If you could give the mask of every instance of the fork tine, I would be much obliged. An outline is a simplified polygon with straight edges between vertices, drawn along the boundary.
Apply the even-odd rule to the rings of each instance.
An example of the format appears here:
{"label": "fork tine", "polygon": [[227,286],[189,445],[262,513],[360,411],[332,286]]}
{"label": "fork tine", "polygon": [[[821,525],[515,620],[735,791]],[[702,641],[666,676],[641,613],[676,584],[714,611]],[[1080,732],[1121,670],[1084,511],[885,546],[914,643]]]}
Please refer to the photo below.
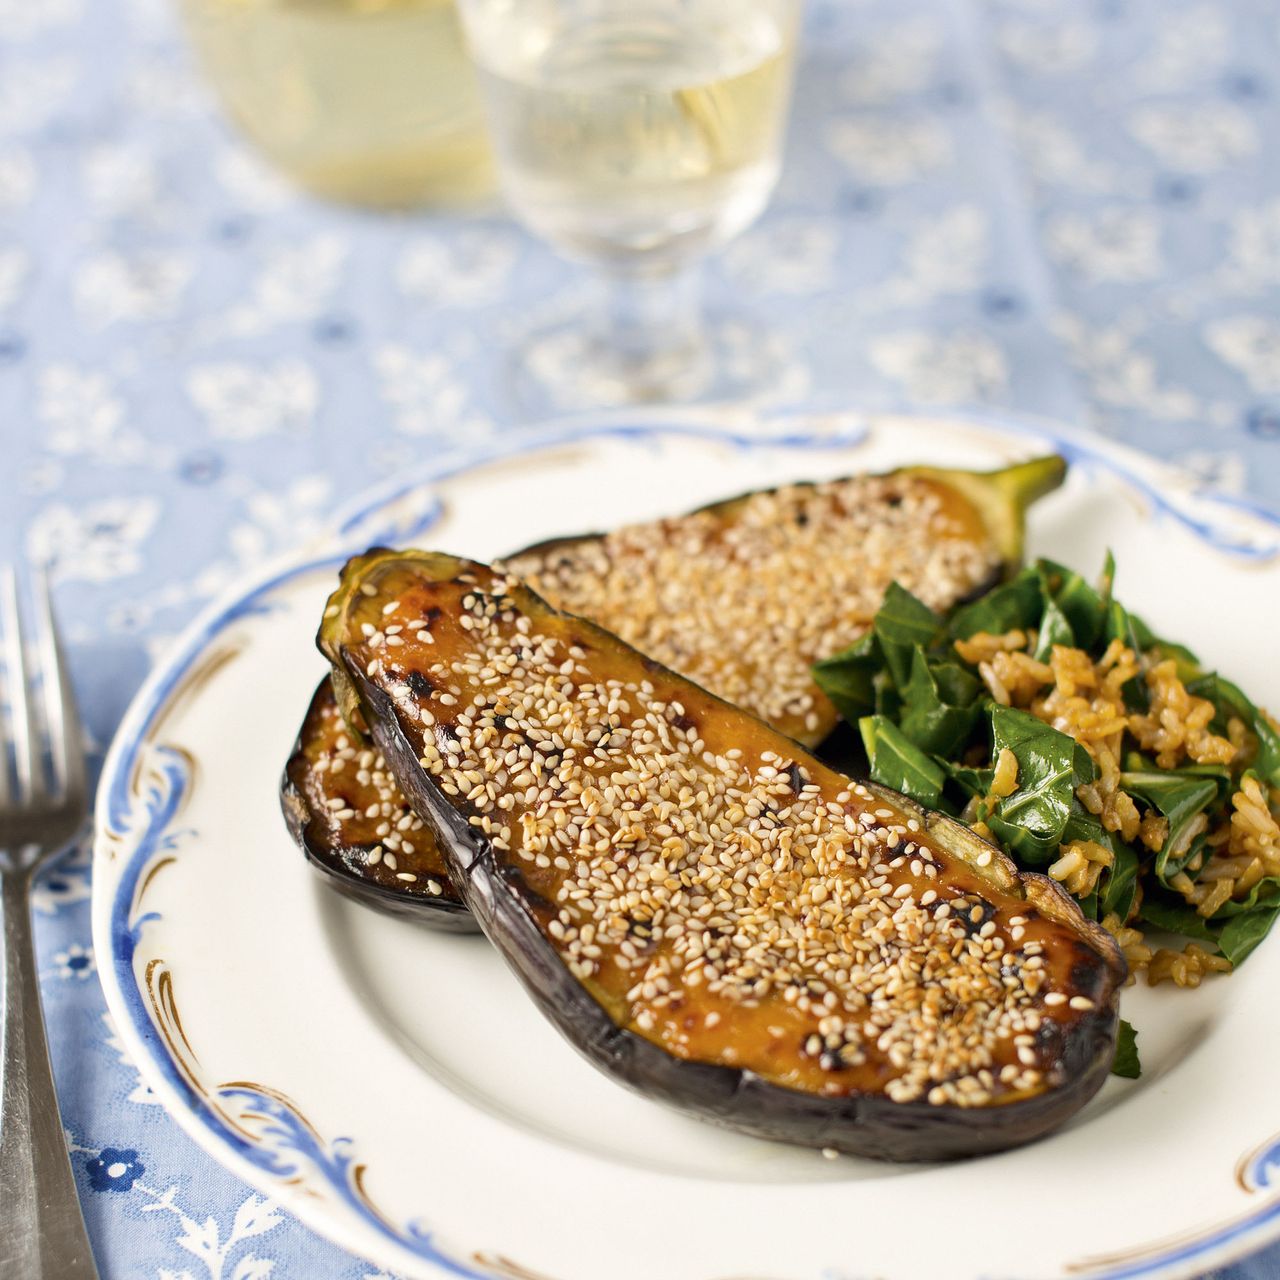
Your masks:
{"label": "fork tine", "polygon": [[23,802],[29,801],[37,792],[43,791],[43,778],[33,720],[32,693],[25,666],[23,627],[19,609],[16,573],[11,565],[6,569],[3,586],[5,658],[11,721],[11,739],[13,748],[18,798]]}
{"label": "fork tine", "polygon": [[84,788],[84,755],[81,745],[82,733],[73,689],[65,662],[53,614],[48,571],[42,566],[33,570],[33,593],[35,598],[40,668],[43,676],[46,714],[54,776],[61,795],[73,795]]}

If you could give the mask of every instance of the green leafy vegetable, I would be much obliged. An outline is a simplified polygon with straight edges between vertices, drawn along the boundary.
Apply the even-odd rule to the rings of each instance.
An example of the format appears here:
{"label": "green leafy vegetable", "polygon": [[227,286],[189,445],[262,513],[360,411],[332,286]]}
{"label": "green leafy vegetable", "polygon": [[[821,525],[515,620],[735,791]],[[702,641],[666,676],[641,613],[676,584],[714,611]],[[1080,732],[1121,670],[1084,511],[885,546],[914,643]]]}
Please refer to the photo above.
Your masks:
{"label": "green leafy vegetable", "polygon": [[870,766],[870,777],[875,781],[899,791],[929,808],[938,808],[945,776],[941,767],[911,742],[891,720],[879,715],[861,718],[859,728]]}
{"label": "green leafy vegetable", "polygon": [[1017,790],[998,801],[986,819],[988,826],[1010,850],[1034,866],[1054,861],[1072,810],[1078,768],[1077,753],[1079,748],[1074,739],[1026,712],[997,705],[991,708],[992,758],[997,759],[1004,748],[1012,751],[1018,762]]}
{"label": "green leafy vegetable", "polygon": [[1057,602],[1050,597],[1045,604],[1041,619],[1037,644],[1033,657],[1039,662],[1049,662],[1054,646],[1074,647],[1076,642],[1072,626]]}
{"label": "green leafy vegetable", "polygon": [[[1183,836],[1191,822],[1218,798],[1221,788],[1219,779],[1198,773],[1186,774],[1181,771],[1144,771],[1122,773],[1119,778],[1122,789],[1143,800],[1162,814],[1169,822],[1169,833],[1155,860],[1155,874],[1166,886],[1170,877],[1183,870],[1193,856],[1194,843],[1183,843]],[[1173,854],[1181,842],[1182,846],[1180,855]]]}
{"label": "green leafy vegetable", "polygon": [[1137,1044],[1137,1033],[1128,1021],[1121,1019],[1119,1023],[1115,1056],[1111,1070],[1111,1074],[1128,1079],[1136,1079],[1141,1077],[1141,1066]]}
{"label": "green leafy vegetable", "polygon": [[1187,688],[1193,695],[1209,699],[1222,710],[1213,725],[1220,731],[1225,731],[1228,713],[1241,719],[1258,740],[1258,751],[1251,768],[1271,787],[1280,787],[1280,733],[1254,703],[1234,684],[1214,672],[1188,683]]}
{"label": "green leafy vegetable", "polygon": [[1270,930],[1280,912],[1280,904],[1270,903],[1247,914],[1237,915],[1222,928],[1218,941],[1220,952],[1237,967],[1256,947]]}
{"label": "green leafy vegetable", "polygon": [[912,657],[909,680],[902,692],[902,710],[900,725],[905,735],[924,752],[948,757],[969,739],[978,719],[981,709],[975,700],[981,687],[980,683],[960,666],[947,662],[931,663],[922,647],[916,646]]}
{"label": "green leafy vegetable", "polygon": [[1088,651],[1094,648],[1105,627],[1106,607],[1103,596],[1088,583],[1078,572],[1048,561],[1041,561],[1045,583],[1057,608],[1070,626],[1076,644]]}
{"label": "green leafy vegetable", "polygon": [[[1098,920],[1110,916],[1199,941],[1239,964],[1280,916],[1280,876],[1265,876],[1218,907],[1207,921],[1172,883],[1199,876],[1213,851],[1207,836],[1225,820],[1232,796],[1252,770],[1263,787],[1280,787],[1280,732],[1237,685],[1203,668],[1189,648],[1161,638],[1114,597],[1115,563],[1109,552],[1097,587],[1071,568],[1042,559],[944,619],[899,585],[891,586],[869,632],[856,645],[814,666],[814,679],[848,721],[858,726],[872,778],[932,808],[969,813],[980,819],[1023,867],[1045,867],[1058,859],[1063,845],[1086,840],[1110,851],[1111,861],[1077,898],[1084,913]],[[1167,819],[1168,834],[1158,852],[1107,827],[1079,801],[1078,789],[1096,779],[1093,759],[1080,743],[1034,714],[995,703],[976,670],[956,653],[955,642],[982,632],[998,635],[1017,629],[1036,635],[1031,657],[1048,662],[1056,645],[1081,649],[1097,662],[1114,639],[1144,656],[1147,665],[1171,659],[1190,693],[1213,703],[1212,732],[1226,736],[1233,718],[1241,721],[1258,745],[1229,766],[1188,764],[1168,770],[1133,748],[1125,756],[1118,785],[1143,809]],[[1006,748],[1018,762],[1016,788],[1007,797],[991,798],[994,764]],[[1130,711],[1147,710],[1151,694],[1140,674],[1121,690]]]}
{"label": "green leafy vegetable", "polygon": [[856,724],[860,717],[870,712],[875,706],[874,680],[883,663],[874,631],[868,631],[855,645],[829,658],[814,664],[812,671],[814,681],[849,724]]}
{"label": "green leafy vegetable", "polygon": [[954,764],[947,761],[944,766],[948,777],[958,785],[969,797],[984,797],[989,793],[994,775],[994,769],[989,767],[981,768]]}
{"label": "green leafy vegetable", "polygon": [[1144,897],[1142,908],[1142,920],[1153,928],[1180,935],[1216,946],[1220,930],[1214,928],[1197,913],[1194,907],[1183,901],[1151,893]]}
{"label": "green leafy vegetable", "polygon": [[941,619],[915,596],[895,582],[888,589],[873,624],[873,630],[886,666],[896,688],[903,691],[909,679],[913,653],[917,647],[928,647],[941,630]]}
{"label": "green leafy vegetable", "polygon": [[1037,625],[1042,611],[1043,597],[1039,572],[1033,567],[1023,570],[1013,579],[953,613],[948,624],[948,632],[954,639],[966,639],[980,632],[999,634],[1015,629],[1027,629]]}
{"label": "green leafy vegetable", "polygon": [[1125,843],[1112,839],[1107,842],[1113,850],[1115,861],[1112,866],[1104,875],[1104,888],[1100,896],[1100,912],[1102,918],[1114,913],[1122,922],[1128,920],[1137,895],[1140,867],[1139,857],[1135,850]]}

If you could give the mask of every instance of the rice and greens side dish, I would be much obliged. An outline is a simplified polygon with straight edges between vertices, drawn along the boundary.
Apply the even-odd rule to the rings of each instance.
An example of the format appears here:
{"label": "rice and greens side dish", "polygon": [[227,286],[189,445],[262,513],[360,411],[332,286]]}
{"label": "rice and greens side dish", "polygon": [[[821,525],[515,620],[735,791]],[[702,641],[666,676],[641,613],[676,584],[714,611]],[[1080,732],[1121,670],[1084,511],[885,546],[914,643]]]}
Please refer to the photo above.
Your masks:
{"label": "rice and greens side dish", "polygon": [[[860,734],[871,777],[929,806],[959,815],[981,833],[999,842],[1022,867],[1048,872],[1117,938],[1133,973],[1145,971],[1149,982],[1196,986],[1206,972],[1227,971],[1245,959],[1280,915],[1280,730],[1236,685],[1203,667],[1187,648],[1162,639],[1112,597],[1114,565],[1109,556],[1099,587],[1048,559],[1036,561],[1011,580],[943,618],[895,583],[868,632],[854,647],[813,667],[816,681]],[[1152,948],[1147,930],[1180,935],[1184,946]]]}

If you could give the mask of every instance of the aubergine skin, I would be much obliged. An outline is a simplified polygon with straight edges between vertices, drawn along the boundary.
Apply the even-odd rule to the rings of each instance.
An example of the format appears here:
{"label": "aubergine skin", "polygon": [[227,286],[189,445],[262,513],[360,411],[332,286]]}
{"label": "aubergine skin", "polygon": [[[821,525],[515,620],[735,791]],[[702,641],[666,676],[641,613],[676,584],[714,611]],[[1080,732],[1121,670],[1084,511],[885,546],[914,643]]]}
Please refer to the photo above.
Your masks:
{"label": "aubergine skin", "polygon": [[1001,1106],[968,1108],[891,1100],[880,1094],[855,1094],[832,1100],[769,1083],[747,1070],[676,1058],[640,1035],[617,1025],[566,968],[541,932],[519,888],[504,872],[488,841],[479,841],[418,766],[416,754],[398,724],[388,695],[360,677],[361,688],[372,713],[373,735],[418,812],[432,816],[436,835],[452,865],[467,868],[465,901],[483,933],[496,945],[532,999],[564,1038],[596,1068],[642,1095],[705,1121],[759,1138],[895,1162],[941,1161],[999,1152],[1037,1140],[1056,1130],[1092,1098],[1106,1080],[1114,1057],[1118,1006],[1115,1000],[1089,1014],[1061,1062],[1068,1082],[1045,1094]]}
{"label": "aubergine skin", "polygon": [[[355,768],[333,776],[316,768],[317,760],[332,760],[345,729],[336,705],[331,681],[326,677],[316,689],[280,782],[281,808],[292,836],[309,861],[338,890],[364,905],[397,916],[418,919],[439,931],[478,933],[478,927],[456,890],[433,839],[420,839],[411,854],[401,852],[394,870],[381,857],[376,865],[369,865],[370,851],[380,843],[363,811],[381,798],[372,784],[359,782]],[[346,798],[352,807],[335,812],[350,816],[337,817],[327,801]],[[396,877],[400,870],[416,877],[411,883]],[[418,835],[429,838],[430,832],[424,828]]]}
{"label": "aubergine skin", "polygon": [[[923,857],[942,857],[961,885],[982,883],[977,902],[1014,902],[1057,947],[1047,959],[1056,975],[1069,974],[1071,990],[1084,997],[1080,1013],[1054,1023],[1050,1014],[1053,1079],[1043,1090],[966,1106],[923,1099],[896,1102],[880,1090],[857,1090],[836,1095],[780,1085],[749,1069],[678,1055],[618,1021],[570,969],[545,932],[549,902],[530,885],[523,869],[476,826],[477,811],[459,797],[450,798],[422,764],[406,714],[386,686],[386,671],[372,675],[341,636],[342,622],[329,617],[322,629],[322,649],[342,666],[337,676],[357,699],[382,754],[417,812],[429,821],[469,909],[552,1024],[594,1065],[642,1094],[693,1115],[754,1136],[889,1160],[940,1160],[998,1151],[1037,1139],[1059,1126],[1089,1100],[1108,1075],[1114,1051],[1119,990],[1127,973],[1124,961],[1111,937],[1085,919],[1060,887],[1041,875],[1020,875],[1005,856],[950,819],[924,813],[904,798],[876,788],[869,801],[915,817]],[[702,729],[709,713],[734,718],[728,726],[752,741],[780,742],[803,777],[831,778],[830,772],[761,723],[639,655],[587,621],[558,613],[523,586],[515,592],[543,623],[566,622],[584,647],[613,646],[608,656],[627,655],[665,689],[678,688]],[[404,558],[435,583],[453,571],[469,582],[485,567],[417,552]],[[341,613],[369,571],[398,558],[383,552],[351,563],[335,600]]]}
{"label": "aubergine skin", "polygon": [[[917,467],[880,477],[853,477],[832,483],[835,491],[851,484],[890,482],[890,490],[868,490],[872,501],[895,503],[913,485],[928,492],[949,512],[948,536],[957,529],[990,547],[991,573],[971,582],[969,590],[933,602],[955,604],[980,592],[1020,560],[1025,507],[1061,482],[1065,467],[1060,458],[1045,457],[988,474]],[[424,892],[420,882],[401,889],[401,881],[367,866],[367,850],[342,834],[342,823],[307,811],[325,807],[323,779],[308,776],[308,738],[324,730],[314,711],[300,730],[299,744],[284,774],[281,797],[292,830],[315,865],[365,903],[398,912],[401,905],[446,928],[461,927],[454,918],[466,908],[448,885],[438,896]],[[538,543],[510,556],[505,566],[559,606],[590,615],[669,665],[685,668],[674,656],[679,647],[664,618],[632,617],[613,593],[606,591],[599,614],[589,606],[590,582],[601,573],[598,550],[612,544],[608,534],[585,534]],[[790,523],[793,518],[819,518],[824,508],[819,485],[801,484],[727,498],[682,516],[624,531],[615,553],[629,556],[648,530],[672,541],[685,535],[680,530],[705,529],[709,519],[725,527],[748,516],[751,506],[778,494],[793,494],[792,506],[775,514],[782,529],[804,530]],[[767,692],[742,690],[741,704],[810,748],[827,736],[838,718],[834,706],[810,680],[801,679],[808,687],[809,706],[801,713],[778,708],[776,714],[764,714]],[[778,628],[777,619],[753,614],[748,625],[785,651],[790,641],[811,646],[815,638]],[[857,555],[858,547],[842,529],[854,527],[848,518],[838,521],[831,543],[832,554]],[[805,578],[795,578],[776,597],[775,613],[784,604],[799,602],[805,615]],[[837,648],[856,639],[861,627],[851,628],[831,627],[830,642]],[[711,635],[694,659],[696,679],[718,641]],[[425,870],[439,883],[445,873],[438,857]],[[656,643],[652,650],[627,628],[629,623]],[[791,676],[806,674],[807,658]],[[723,691],[713,679],[708,686]]]}

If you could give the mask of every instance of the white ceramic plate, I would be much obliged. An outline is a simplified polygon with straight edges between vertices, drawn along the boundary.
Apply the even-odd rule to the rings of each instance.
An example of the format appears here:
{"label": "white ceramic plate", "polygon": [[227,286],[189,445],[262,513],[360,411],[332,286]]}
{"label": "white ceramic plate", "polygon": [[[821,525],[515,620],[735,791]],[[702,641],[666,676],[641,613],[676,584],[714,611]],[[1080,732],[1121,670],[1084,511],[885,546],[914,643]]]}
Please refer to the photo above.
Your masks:
{"label": "white ceramic plate", "polygon": [[1138,1026],[1146,1075],[1137,1083],[1114,1080],[1065,1130],[1031,1148],[954,1166],[898,1167],[821,1155],[733,1135],[670,1112],[600,1077],[541,1019],[483,939],[448,936],[365,912],[325,887],[293,847],[277,808],[276,780],[322,665],[311,644],[322,603],[344,550],[398,538],[484,558],[538,539],[680,510],[748,488],[917,461],[989,466],[1055,446],[1075,464],[1066,488],[1035,508],[1029,546],[1092,573],[1114,548],[1122,599],[1275,706],[1280,702],[1273,638],[1280,619],[1280,520],[1192,492],[1184,479],[1139,456],[1065,430],[965,419],[882,418],[760,423],[700,415],[555,428],[476,454],[456,454],[351,510],[334,540],[221,600],[190,629],[140,693],[109,755],[99,797],[94,876],[94,934],[109,1005],[133,1056],[169,1110],[208,1152],[336,1242],[406,1275],[596,1280],[852,1280],[859,1278],[1193,1275],[1280,1236],[1280,1206],[1272,1176],[1280,1161],[1279,1020],[1280,938],[1269,939],[1238,974],[1192,992],[1136,987],[1125,993],[1125,1014]]}

